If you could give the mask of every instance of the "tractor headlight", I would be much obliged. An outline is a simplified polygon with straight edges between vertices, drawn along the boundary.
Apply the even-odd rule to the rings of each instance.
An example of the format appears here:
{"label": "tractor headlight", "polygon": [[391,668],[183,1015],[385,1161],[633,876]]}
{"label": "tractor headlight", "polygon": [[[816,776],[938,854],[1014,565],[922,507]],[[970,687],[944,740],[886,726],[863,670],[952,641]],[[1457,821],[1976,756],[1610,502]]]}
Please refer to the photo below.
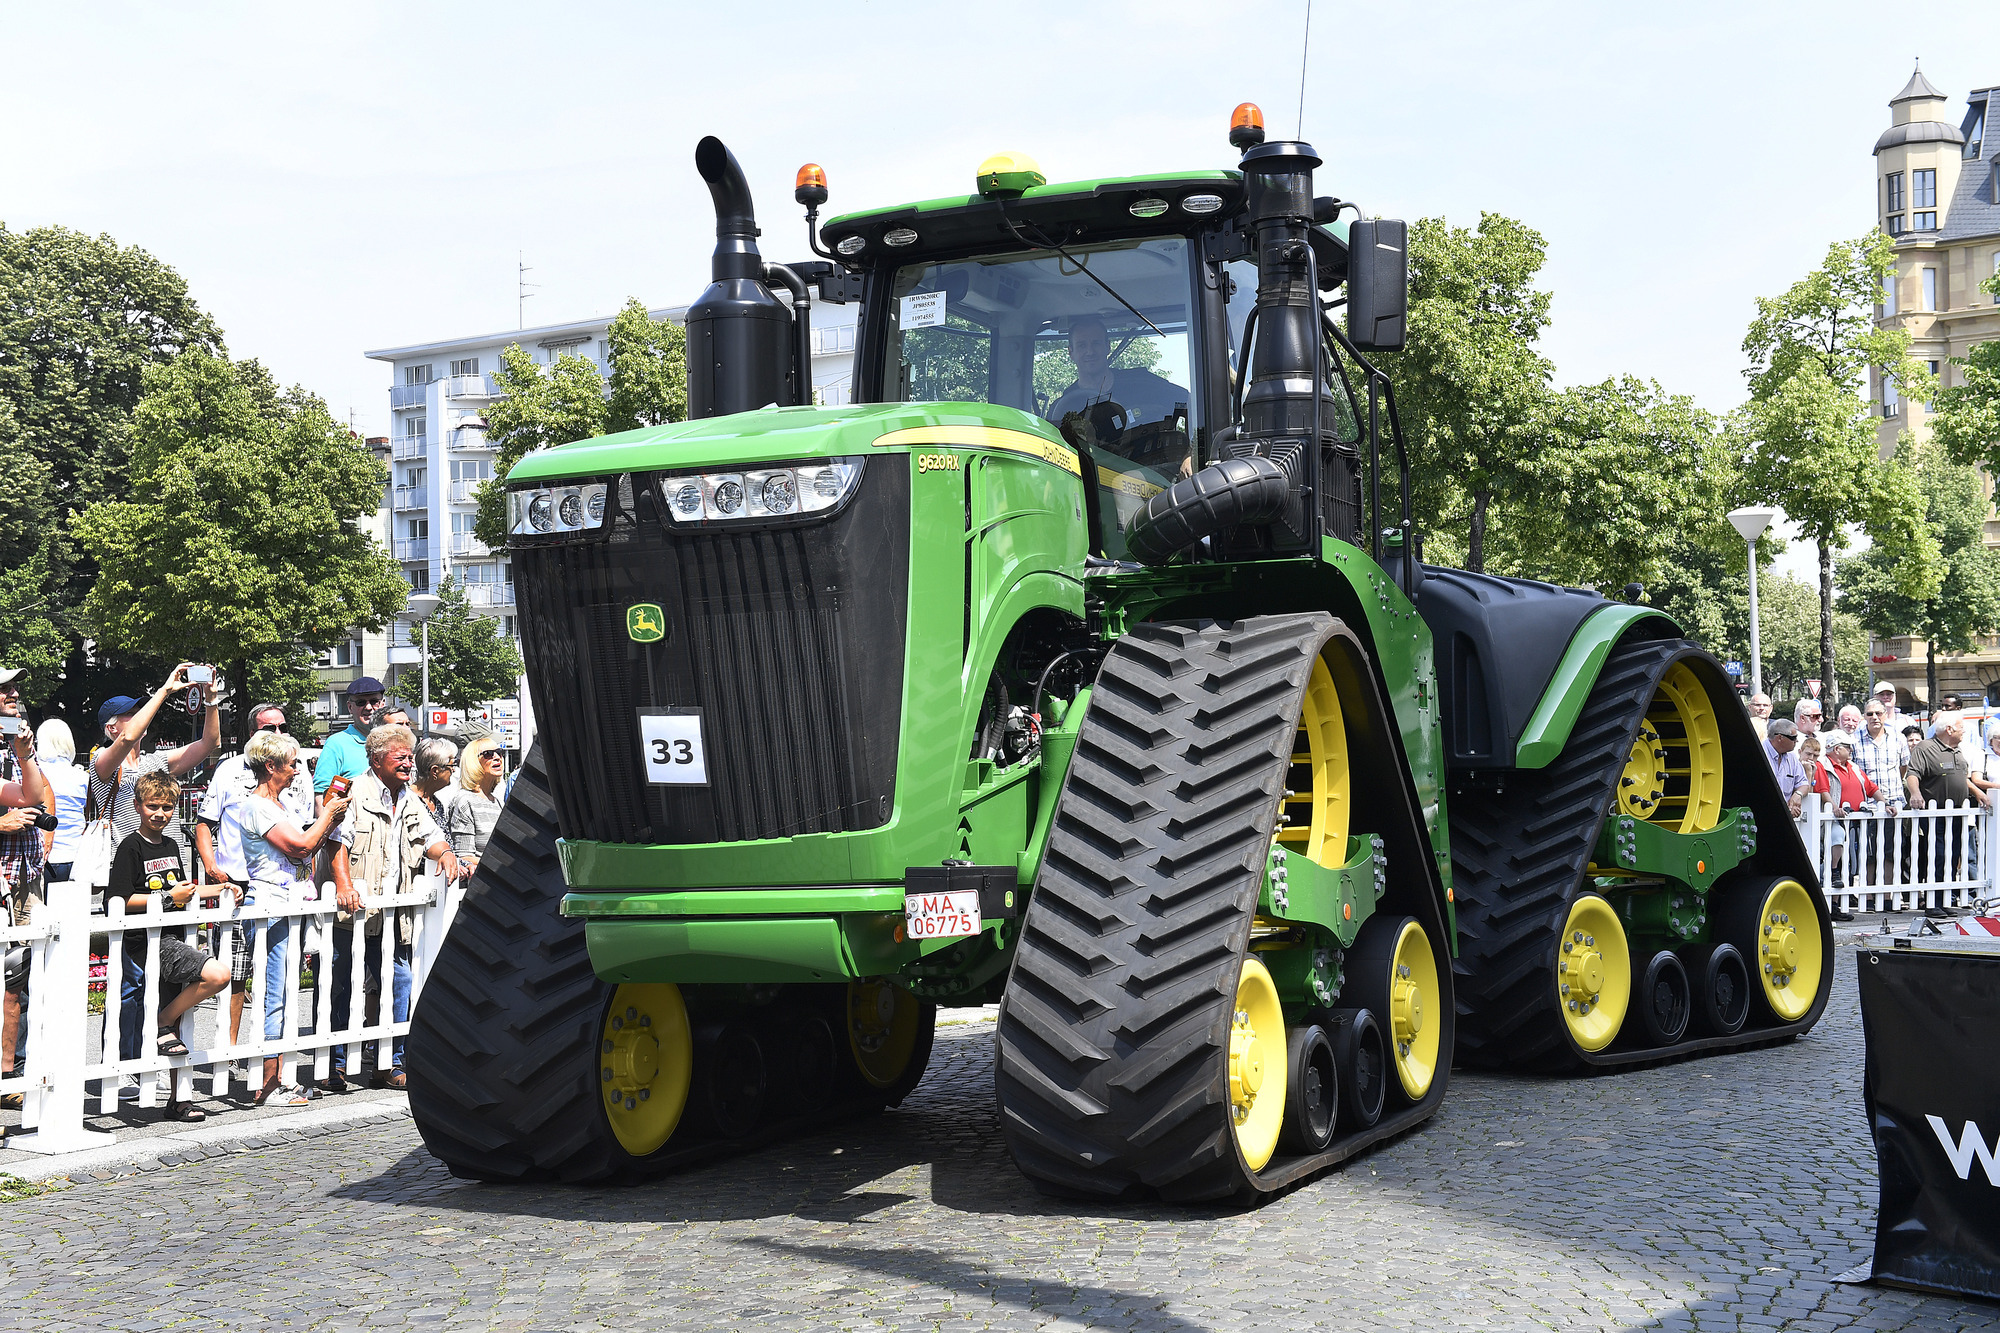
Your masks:
{"label": "tractor headlight", "polygon": [[532,488],[509,491],[509,534],[528,536],[550,536],[593,531],[603,527],[609,506],[609,482],[564,484],[546,488]]}
{"label": "tractor headlight", "polygon": [[838,459],[736,472],[664,476],[658,489],[669,517],[676,526],[747,520],[773,520],[811,516],[838,508],[853,493],[862,471],[861,459]]}

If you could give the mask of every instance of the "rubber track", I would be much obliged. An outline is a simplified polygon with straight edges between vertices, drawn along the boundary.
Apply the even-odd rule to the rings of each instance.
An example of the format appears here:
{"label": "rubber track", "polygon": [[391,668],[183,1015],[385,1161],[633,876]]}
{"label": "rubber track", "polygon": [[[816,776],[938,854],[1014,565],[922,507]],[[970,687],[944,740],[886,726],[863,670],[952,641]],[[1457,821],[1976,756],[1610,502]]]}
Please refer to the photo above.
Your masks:
{"label": "rubber track", "polygon": [[996,1080],[1004,1135],[1017,1164],[1032,1178],[1063,1193],[1114,1197],[1149,1191],[1168,1198],[1210,1198],[1240,1191],[1246,1179],[1228,1122],[1225,1059],[1234,992],[1310,668],[1333,623],[1324,614],[1262,618],[1202,628],[1142,623],[1114,645],[1100,669],[1001,1006]]}
{"label": "rubber track", "polygon": [[482,1180],[599,1181],[630,1167],[633,1161],[612,1136],[592,1082],[592,1052],[611,988],[596,977],[587,958],[583,923],[558,915],[565,886],[557,855],[556,812],[539,746],[524,761],[413,1014],[406,1056],[412,1114],[427,1147],[456,1174]]}
{"label": "rubber track", "polygon": [[[1457,1063],[1471,1067],[1511,1067],[1543,1072],[1668,1060],[1700,1052],[1750,1047],[1806,1031],[1816,1022],[1826,997],[1798,1024],[1746,1028],[1727,1039],[1693,1036],[1672,1048],[1626,1049],[1623,1040],[1587,1057],[1570,1043],[1550,978],[1555,944],[1572,897],[1585,872],[1629,751],[1659,679],[1676,659],[1714,671],[1700,673],[1713,698],[1721,667],[1687,640],[1672,639],[1623,644],[1611,652],[1562,752],[1546,769],[1509,772],[1501,793],[1475,787],[1452,790],[1450,812],[1459,952],[1457,959]],[[1802,853],[1767,769],[1726,779],[1724,803],[1750,805],[1758,819],[1761,843],[1756,863],[1814,882],[1792,852]],[[1742,758],[1741,737],[1725,735],[1725,765]],[[1725,717],[1725,729],[1735,722],[1748,732],[1747,719]]]}

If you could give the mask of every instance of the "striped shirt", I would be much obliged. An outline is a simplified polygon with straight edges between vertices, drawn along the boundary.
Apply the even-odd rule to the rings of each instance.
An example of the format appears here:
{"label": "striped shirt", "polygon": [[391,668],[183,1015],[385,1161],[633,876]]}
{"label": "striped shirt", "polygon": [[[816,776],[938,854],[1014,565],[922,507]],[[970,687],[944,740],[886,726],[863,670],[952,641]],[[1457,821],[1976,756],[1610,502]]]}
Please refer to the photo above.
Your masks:
{"label": "striped shirt", "polygon": [[1853,762],[1880,790],[1880,798],[1890,807],[1899,808],[1907,801],[1902,775],[1909,762],[1909,752],[1906,742],[1895,732],[1885,728],[1879,741],[1864,730],[1856,737],[1853,749]]}

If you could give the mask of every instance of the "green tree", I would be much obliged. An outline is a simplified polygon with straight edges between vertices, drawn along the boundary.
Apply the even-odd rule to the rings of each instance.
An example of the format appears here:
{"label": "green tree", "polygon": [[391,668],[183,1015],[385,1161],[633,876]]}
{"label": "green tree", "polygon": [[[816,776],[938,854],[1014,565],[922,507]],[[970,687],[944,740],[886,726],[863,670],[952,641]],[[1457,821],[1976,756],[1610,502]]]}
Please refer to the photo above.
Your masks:
{"label": "green tree", "polygon": [[[1822,698],[1829,702],[1829,721],[1838,701],[1832,683],[1823,674],[1819,601],[1815,587],[1790,576],[1766,574],[1759,581],[1761,642],[1766,690],[1777,700],[1794,699],[1803,694],[1806,680],[1817,678],[1823,681]],[[1841,611],[1834,618],[1835,664],[1839,679],[1861,680],[1866,677],[1869,637],[1856,616]]]}
{"label": "green tree", "polygon": [[1686,526],[1698,516],[1722,513],[1735,473],[1714,416],[1696,407],[1688,396],[1667,394],[1658,384],[1628,376],[1564,390],[1549,401],[1549,429],[1555,445],[1519,465],[1525,495],[1508,505],[1489,531],[1489,563],[1495,570],[1612,591],[1635,581],[1652,588],[1672,569]]}
{"label": "green tree", "polygon": [[1408,236],[1411,277],[1407,348],[1390,358],[1404,430],[1411,452],[1416,511],[1429,516],[1432,531],[1462,526],[1466,569],[1485,569],[1489,526],[1496,508],[1529,488],[1555,436],[1551,428],[1550,365],[1535,346],[1549,319],[1550,294],[1532,285],[1545,259],[1544,239],[1522,222],[1485,212],[1476,231],[1453,227],[1437,217],[1419,220]]}
{"label": "green tree", "polygon": [[132,411],[141,396],[143,372],[189,349],[219,351],[222,333],[192,300],[180,275],[144,250],[54,225],[15,233],[0,223],[0,570],[0,632],[8,664],[34,668],[24,683],[30,702],[44,702],[66,672],[60,698],[72,716],[87,715],[90,704],[130,680],[104,653],[86,655],[75,613],[95,576],[94,565],[79,556],[67,532],[72,516],[93,501],[122,493],[127,483]]}
{"label": "green tree", "polygon": [[248,665],[246,697],[242,705],[246,710],[259,703],[276,702],[287,709],[287,732],[303,745],[317,745],[310,705],[321,693],[322,686],[314,668],[317,656],[314,650],[295,643],[282,646],[250,661]]}
{"label": "green tree", "polygon": [[1822,265],[1775,298],[1762,298],[1744,341],[1751,398],[1739,423],[1748,440],[1744,485],[1750,493],[1779,504],[1819,551],[1821,673],[1829,699],[1836,696],[1834,552],[1845,545],[1848,526],[1858,523],[1883,552],[1906,595],[1923,600],[1934,596],[1944,572],[1935,537],[1921,517],[1922,504],[1915,480],[1901,463],[1880,461],[1865,392],[1870,366],[1880,367],[1912,397],[1930,398],[1928,372],[1908,356],[1908,333],[1876,328],[1872,310],[1894,265],[1894,245],[1878,231],[1830,246]]}
{"label": "green tree", "polygon": [[1936,661],[1938,653],[1961,653],[1975,650],[1979,636],[2000,630],[2000,562],[1984,543],[1985,521],[1990,505],[1978,470],[1953,462],[1941,444],[1919,447],[1907,446],[1922,497],[1924,515],[1939,543],[1946,572],[1938,592],[1927,598],[1912,598],[1901,587],[1891,554],[1873,549],[1840,563],[1841,608],[1855,613],[1863,627],[1882,637],[1913,635],[1927,640],[1927,700],[1937,700]]}
{"label": "green tree", "polygon": [[323,650],[356,626],[378,629],[403,607],[407,587],[390,556],[358,523],[376,514],[387,479],[383,468],[317,398],[297,388],[281,394],[262,367],[197,350],[144,372],[145,394],[134,413],[130,486],[124,498],[98,500],[73,521],[73,532],[102,571],[78,613],[82,627],[109,649],[169,659],[180,657],[230,664],[238,697],[248,693],[250,662],[283,655],[295,644]]}
{"label": "green tree", "polygon": [[467,710],[494,699],[514,695],[522,668],[521,658],[510,642],[500,635],[500,621],[473,611],[463,590],[448,576],[438,589],[440,604],[428,622],[429,698],[451,709]]}
{"label": "green tree", "polygon": [[674,321],[653,319],[640,301],[631,298],[611,322],[607,334],[611,374],[606,429],[615,432],[681,421],[687,418],[687,372],[685,327]]}

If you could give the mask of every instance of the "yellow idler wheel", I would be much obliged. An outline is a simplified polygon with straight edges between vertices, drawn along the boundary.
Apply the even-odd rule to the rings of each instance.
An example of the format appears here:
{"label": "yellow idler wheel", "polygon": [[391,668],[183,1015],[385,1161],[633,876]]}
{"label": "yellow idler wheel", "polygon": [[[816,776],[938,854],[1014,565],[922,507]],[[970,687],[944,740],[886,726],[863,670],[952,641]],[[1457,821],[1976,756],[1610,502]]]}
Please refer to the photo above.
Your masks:
{"label": "yellow idler wheel", "polygon": [[1720,726],[1716,709],[1705,688],[1685,661],[1676,661],[1661,678],[1619,778],[1616,799],[1619,813],[1635,816],[1678,833],[1698,833],[1713,828],[1721,817],[1723,782],[1723,765]]}
{"label": "yellow idler wheel", "polygon": [[1239,976],[1229,1037],[1228,1064],[1229,1113],[1240,1154],[1250,1171],[1261,1170],[1273,1157],[1283,1125],[1288,1074],[1286,1033],[1283,1011],[1274,982],[1266,967],[1254,957],[1245,958]]}
{"label": "yellow idler wheel", "polygon": [[1824,964],[1822,935],[1814,904],[1806,889],[1795,880],[1783,879],[1773,884],[1764,897],[1757,919],[1757,935],[1748,960],[1758,976],[1764,998],[1773,1013],[1784,1022],[1801,1020],[1812,1006],[1819,992]]}
{"label": "yellow idler wheel", "polygon": [[908,1068],[917,1044],[922,1002],[908,992],[886,981],[858,981],[848,984],[847,1025],[849,1044],[858,1070],[867,1082],[877,1088],[891,1088]]}
{"label": "yellow idler wheel", "polygon": [[1629,1008],[1632,988],[1632,969],[1626,937],[1614,907],[1598,894],[1580,894],[1570,909],[1555,954],[1553,978],[1558,1002],[1571,1039],[1581,1050],[1593,1052],[1606,1048],[1618,1034]]}
{"label": "yellow idler wheel", "polygon": [[1324,658],[1314,662],[1294,740],[1282,812],[1285,820],[1277,839],[1287,850],[1304,854],[1325,868],[1338,869],[1346,860],[1352,802],[1347,734],[1339,696]]}
{"label": "yellow idler wheel", "polygon": [[692,1041],[687,1014],[678,986],[668,983],[620,984],[608,1005],[598,1052],[599,1076],[608,1122],[620,1145],[634,1157],[646,1157],[661,1148],[672,1135],[686,1106],[692,1075]]}
{"label": "yellow idler wheel", "polygon": [[1391,956],[1391,973],[1387,1021],[1392,1063],[1403,1091],[1413,1102],[1427,1095],[1438,1066],[1443,1000],[1435,957],[1428,936],[1414,920],[1404,923]]}

